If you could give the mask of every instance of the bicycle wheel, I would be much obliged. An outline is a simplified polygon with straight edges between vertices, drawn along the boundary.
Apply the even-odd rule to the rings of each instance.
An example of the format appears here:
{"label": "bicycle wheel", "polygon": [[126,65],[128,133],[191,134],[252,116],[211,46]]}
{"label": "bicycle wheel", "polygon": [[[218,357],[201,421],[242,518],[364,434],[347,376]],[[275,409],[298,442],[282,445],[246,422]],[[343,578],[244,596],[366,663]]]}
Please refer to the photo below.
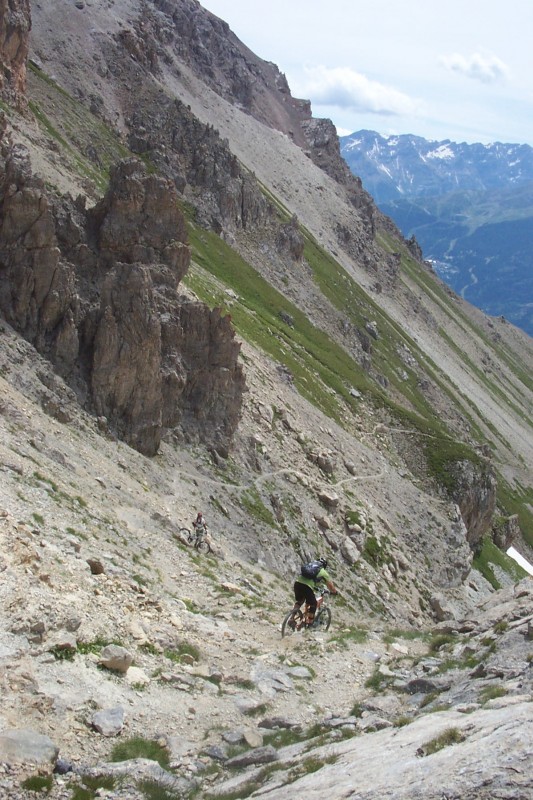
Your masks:
{"label": "bicycle wheel", "polygon": [[327,631],[330,627],[332,615],[331,614],[331,610],[327,607],[322,607],[318,612],[315,618],[313,626],[315,628],[322,631]]}
{"label": "bicycle wheel", "polygon": [[193,534],[191,530],[185,527],[179,529],[179,531],[180,537],[190,544],[192,544],[194,539],[194,538]]}
{"label": "bicycle wheel", "polygon": [[300,629],[303,618],[302,611],[291,609],[284,617],[281,628],[281,634],[282,638],[293,634]]}
{"label": "bicycle wheel", "polygon": [[207,554],[211,552],[211,547],[209,543],[205,537],[202,537],[195,542],[195,549],[202,553]]}

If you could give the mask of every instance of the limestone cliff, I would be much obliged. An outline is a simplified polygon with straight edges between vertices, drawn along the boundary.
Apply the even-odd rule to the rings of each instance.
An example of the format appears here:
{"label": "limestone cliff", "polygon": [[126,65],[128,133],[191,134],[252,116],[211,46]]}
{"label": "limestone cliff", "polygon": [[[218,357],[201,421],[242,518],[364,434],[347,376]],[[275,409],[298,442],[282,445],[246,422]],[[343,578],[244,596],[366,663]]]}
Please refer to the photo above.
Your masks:
{"label": "limestone cliff", "polygon": [[29,46],[29,33],[31,26],[31,22],[29,0],[0,0],[0,97],[20,108],[25,103],[26,63]]}
{"label": "limestone cliff", "polygon": [[111,429],[135,448],[150,456],[157,452],[162,434],[169,428],[226,452],[238,421],[244,382],[242,367],[238,364],[239,347],[228,318],[200,304],[178,298],[178,284],[188,268],[190,256],[184,223],[173,184],[163,178],[147,175],[139,161],[129,160],[113,169],[108,193],[95,208],[87,212],[81,199],[74,203],[71,198],[50,199],[41,180],[33,176],[26,151],[12,144],[4,121],[0,136],[0,207],[3,215],[0,227],[0,309],[8,322],[49,358],[92,410],[107,419]]}

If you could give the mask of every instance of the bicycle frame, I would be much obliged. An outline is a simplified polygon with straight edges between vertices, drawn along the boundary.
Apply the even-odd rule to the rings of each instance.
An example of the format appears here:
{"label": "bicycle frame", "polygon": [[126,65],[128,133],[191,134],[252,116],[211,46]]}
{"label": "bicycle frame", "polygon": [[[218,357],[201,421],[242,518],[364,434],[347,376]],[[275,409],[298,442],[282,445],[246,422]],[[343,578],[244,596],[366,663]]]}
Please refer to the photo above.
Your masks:
{"label": "bicycle frame", "polygon": [[[287,633],[298,631],[311,627],[323,627],[327,632],[331,621],[331,611],[324,601],[324,595],[329,594],[329,590],[325,587],[316,592],[317,602],[316,610],[313,623],[309,626],[306,620],[308,619],[308,604],[304,603],[304,609],[294,607],[286,614],[282,624],[281,631],[282,637]],[[316,622],[323,622],[317,626]]]}

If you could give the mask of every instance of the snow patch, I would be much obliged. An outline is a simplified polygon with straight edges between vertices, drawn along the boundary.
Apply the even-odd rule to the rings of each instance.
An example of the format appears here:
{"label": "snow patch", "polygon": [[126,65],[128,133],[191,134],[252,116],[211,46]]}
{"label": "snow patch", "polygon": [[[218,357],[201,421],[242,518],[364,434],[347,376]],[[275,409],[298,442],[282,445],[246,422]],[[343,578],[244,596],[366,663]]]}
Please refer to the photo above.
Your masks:
{"label": "snow patch", "polygon": [[444,144],[434,150],[430,151],[426,154],[426,158],[431,159],[454,159],[455,155],[454,151],[447,145]]}
{"label": "snow patch", "polygon": [[525,570],[531,575],[533,575],[533,565],[526,560],[515,548],[511,547],[505,552],[512,558]]}

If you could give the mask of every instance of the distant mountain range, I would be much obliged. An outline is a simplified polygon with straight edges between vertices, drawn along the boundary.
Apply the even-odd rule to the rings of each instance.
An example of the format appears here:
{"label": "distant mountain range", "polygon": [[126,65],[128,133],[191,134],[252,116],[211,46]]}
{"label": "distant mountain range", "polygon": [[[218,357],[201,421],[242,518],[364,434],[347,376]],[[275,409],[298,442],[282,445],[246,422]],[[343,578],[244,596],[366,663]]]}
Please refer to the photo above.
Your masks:
{"label": "distant mountain range", "polygon": [[533,148],[527,145],[494,143],[489,145],[431,141],[413,135],[383,136],[373,131],[362,130],[340,139],[342,154],[352,172],[361,178],[365,187],[373,196],[381,210],[394,220],[407,238],[415,234],[426,258],[434,262],[435,269],[448,284],[463,297],[493,316],[503,316],[533,336]]}

